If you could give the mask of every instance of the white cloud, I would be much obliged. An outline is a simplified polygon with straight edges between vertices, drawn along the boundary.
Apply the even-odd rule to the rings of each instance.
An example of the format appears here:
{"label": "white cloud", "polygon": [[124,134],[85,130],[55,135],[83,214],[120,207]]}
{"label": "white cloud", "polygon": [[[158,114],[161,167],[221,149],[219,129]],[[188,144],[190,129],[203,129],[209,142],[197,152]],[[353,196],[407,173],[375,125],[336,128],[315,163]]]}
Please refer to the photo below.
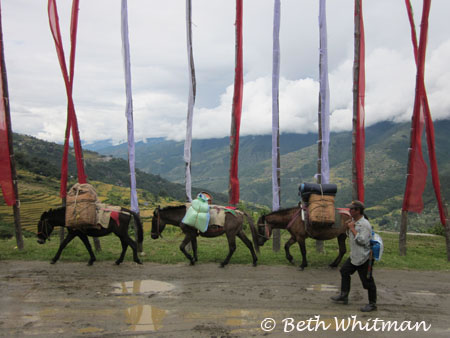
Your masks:
{"label": "white cloud", "polygon": [[[135,131],[135,138],[166,137],[179,140],[184,139],[187,107],[188,82],[184,1],[163,1],[128,0]],[[13,128],[16,132],[28,134],[62,143],[65,128],[67,100],[61,74],[48,24],[46,0],[2,0],[2,19]],[[120,30],[120,0],[91,0],[80,2],[78,37],[75,73],[74,96],[81,138],[88,142],[108,138],[118,141],[126,139],[125,100]],[[366,37],[366,126],[384,120],[409,121],[411,117],[415,85],[415,69],[408,21],[403,1],[378,0],[364,3],[364,13]],[[197,93],[193,131],[194,137],[224,137],[229,135],[234,74],[235,2],[228,0],[195,0],[193,4],[193,38],[197,85]],[[317,127],[318,81],[318,1],[283,1],[281,13],[281,38],[280,128],[282,132],[313,132]],[[272,120],[271,85],[273,0],[249,0],[244,2],[244,87],[241,135],[270,133]],[[353,28],[353,0],[327,2],[331,124],[332,131],[351,130],[352,104]],[[450,56],[450,24],[447,18],[450,2],[434,1],[431,8],[426,71],[426,82],[431,111],[434,119],[450,118],[450,67],[447,61]],[[69,53],[70,0],[58,0],[58,7],[66,57]],[[420,22],[421,0],[413,0],[417,26]]]}

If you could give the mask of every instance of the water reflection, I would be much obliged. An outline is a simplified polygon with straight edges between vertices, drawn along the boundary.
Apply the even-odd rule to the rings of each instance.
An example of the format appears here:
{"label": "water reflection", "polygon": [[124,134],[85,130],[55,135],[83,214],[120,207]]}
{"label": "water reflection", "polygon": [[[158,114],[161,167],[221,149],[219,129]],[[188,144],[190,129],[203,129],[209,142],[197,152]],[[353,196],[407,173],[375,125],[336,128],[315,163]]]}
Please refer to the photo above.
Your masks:
{"label": "water reflection", "polygon": [[125,310],[126,323],[130,325],[129,331],[156,331],[163,327],[162,323],[168,311],[149,305],[136,305]]}
{"label": "water reflection", "polygon": [[409,292],[410,294],[420,296],[435,296],[438,294],[425,290],[419,290],[415,292]]}
{"label": "water reflection", "polygon": [[162,292],[166,292],[174,289],[174,285],[169,283],[155,280],[136,280],[132,281],[117,283],[113,285],[114,289],[113,293],[118,294],[137,294],[141,293]]}
{"label": "water reflection", "polygon": [[338,286],[323,284],[314,284],[306,288],[307,291],[319,291],[330,292],[334,292],[338,290],[337,287]]}
{"label": "water reflection", "polygon": [[103,332],[104,330],[100,328],[96,327],[86,327],[88,328],[83,328],[78,330],[79,333],[83,334],[96,333]]}
{"label": "water reflection", "polygon": [[254,322],[249,319],[252,315],[251,311],[237,309],[233,310],[226,310],[224,314],[226,319],[225,324],[229,326],[235,326],[239,327],[248,325],[253,323]]}

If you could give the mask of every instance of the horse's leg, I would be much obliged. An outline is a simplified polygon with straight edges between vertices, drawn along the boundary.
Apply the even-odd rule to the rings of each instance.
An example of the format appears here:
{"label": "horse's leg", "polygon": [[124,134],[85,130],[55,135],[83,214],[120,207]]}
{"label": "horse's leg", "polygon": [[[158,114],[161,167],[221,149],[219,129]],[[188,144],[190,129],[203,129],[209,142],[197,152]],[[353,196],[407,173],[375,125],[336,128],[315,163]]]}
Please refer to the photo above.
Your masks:
{"label": "horse's leg", "polygon": [[[187,252],[185,248],[188,243],[191,242],[191,238],[192,234],[189,230],[186,230],[185,235],[185,237],[181,243],[179,248],[190,262],[190,265],[195,265],[195,261],[193,257]],[[195,237],[195,234],[194,235]]]}
{"label": "horse's leg", "polygon": [[294,264],[293,259],[293,257],[290,252],[290,248],[296,241],[296,240],[292,235],[291,238],[286,242],[284,247],[285,251],[286,259],[292,264]]}
{"label": "horse's leg", "polygon": [[300,270],[304,271],[304,268],[308,266],[306,254],[306,249],[305,238],[300,238],[298,241],[300,249],[302,256],[302,262],[300,266]]}
{"label": "horse's leg", "polygon": [[257,267],[257,257],[252,243],[245,234],[242,230],[236,235],[244,242],[244,244],[247,246],[251,253],[253,260],[253,266]]}
{"label": "horse's leg", "polygon": [[73,240],[76,236],[73,232],[69,231],[67,236],[66,237],[60,245],[58,250],[54,257],[53,258],[50,263],[53,264],[55,264],[59,259],[64,248],[66,247],[69,242]]}
{"label": "horse's leg", "polygon": [[338,242],[339,250],[338,256],[336,258],[329,266],[333,268],[338,266],[346,252],[346,244],[345,242],[347,237],[346,233],[341,233],[337,238]]}
{"label": "horse's leg", "polygon": [[193,253],[193,257],[195,262],[199,261],[198,260],[197,251],[197,236],[193,236],[192,240],[191,241]]}
{"label": "horse's leg", "polygon": [[229,262],[233,254],[236,249],[236,241],[235,237],[236,235],[233,231],[233,233],[226,232],[229,248],[229,252],[227,256],[224,261],[220,264],[220,267],[225,267]]}
{"label": "horse's leg", "polygon": [[96,257],[95,256],[88,238],[85,234],[78,234],[78,237],[81,239],[89,253],[90,257],[89,261],[88,262],[88,266],[91,266],[96,261]]}
{"label": "horse's leg", "polygon": [[120,265],[123,261],[128,247],[128,245],[124,239],[122,238],[120,238],[121,243],[122,247],[122,251],[120,256],[115,262],[116,265]]}
{"label": "horse's leg", "polygon": [[[133,252],[133,260],[138,264],[142,264],[142,261],[139,259],[137,249],[137,245],[135,241],[127,235],[129,234],[127,233],[126,232],[125,236],[120,237],[122,243],[122,241],[127,245],[129,245]],[[122,258],[122,260],[119,264],[123,261],[122,253],[124,257],[127,248],[125,245],[125,249],[124,247],[124,244],[122,244],[122,247],[124,251],[122,252],[121,256],[118,261]],[[116,263],[117,265],[117,260]]]}

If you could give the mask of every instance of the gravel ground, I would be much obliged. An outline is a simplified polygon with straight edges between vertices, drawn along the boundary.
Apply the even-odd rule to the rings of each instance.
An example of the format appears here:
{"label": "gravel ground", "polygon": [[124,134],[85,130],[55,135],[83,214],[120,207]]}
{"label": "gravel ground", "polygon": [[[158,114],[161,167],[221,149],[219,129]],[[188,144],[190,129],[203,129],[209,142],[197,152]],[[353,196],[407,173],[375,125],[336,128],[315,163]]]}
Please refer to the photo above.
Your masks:
{"label": "gravel ground", "polygon": [[[374,275],[378,290],[378,311],[367,314],[358,311],[368,300],[356,273],[352,279],[352,288],[349,305],[332,304],[329,297],[338,293],[340,275],[337,269],[307,269],[303,272],[292,266],[257,266],[231,264],[223,269],[214,264],[201,264],[190,266],[186,264],[166,265],[147,263],[139,265],[127,261],[118,267],[111,262],[96,262],[91,268],[84,263],[70,263],[61,261],[53,266],[47,262],[27,261],[0,261],[0,285],[2,292],[0,300],[0,336],[11,337],[112,337],[125,336],[144,337],[148,336],[167,337],[237,337],[260,336],[284,337],[305,334],[315,337],[373,336],[386,337],[450,337],[450,272],[427,272],[375,269]],[[274,324],[267,318],[272,318],[276,324],[272,331],[266,331]],[[340,323],[351,323],[346,329]]]}

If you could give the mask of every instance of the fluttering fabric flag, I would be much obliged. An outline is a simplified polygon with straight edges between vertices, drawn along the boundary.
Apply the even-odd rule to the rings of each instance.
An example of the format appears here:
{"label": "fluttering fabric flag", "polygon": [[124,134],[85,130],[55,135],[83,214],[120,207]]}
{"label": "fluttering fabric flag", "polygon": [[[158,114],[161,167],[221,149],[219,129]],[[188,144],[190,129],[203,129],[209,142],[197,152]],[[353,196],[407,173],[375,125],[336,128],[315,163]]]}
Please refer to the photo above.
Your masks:
{"label": "fluttering fabric flag", "polygon": [[59,18],[56,4],[56,0],[48,0],[48,12],[50,28],[55,43],[57,54],[66,88],[66,92],[68,99],[68,106],[67,119],[63,157],[62,161],[60,195],[64,199],[66,196],[67,192],[68,158],[70,132],[72,131],[79,183],[86,183],[87,178],[84,169],[82,150],[79,135],[78,126],[73,99],[72,95],[73,87],[74,70],[75,60],[76,42],[78,19],[79,0],[73,0],[72,6],[70,34],[71,40],[70,63],[70,76],[68,73],[64,53],[63,46],[59,24]]}
{"label": "fluttering fabric flag", "polygon": [[191,152],[192,136],[193,114],[196,92],[196,84],[195,71],[192,46],[192,9],[191,0],[186,0],[186,23],[187,45],[187,49],[189,73],[189,90],[188,105],[186,129],[186,136],[184,146],[185,175],[186,200],[192,201],[191,184]]}
{"label": "fluttering fabric flag", "polygon": [[326,11],[326,0],[320,0],[319,15],[320,46],[320,104],[319,108],[320,114],[321,151],[320,166],[320,181],[323,185],[329,182],[329,152],[330,130],[329,122],[330,114],[330,96],[329,91],[328,68],[327,32]]}
{"label": "fluttering fabric flag", "polygon": [[139,214],[139,208],[136,187],[135,160],[135,149],[134,130],[133,113],[132,90],[129,40],[127,0],[122,0],[121,5],[121,24],[122,46],[124,65],[126,96],[126,106],[125,115],[127,119],[127,128],[128,150],[128,159],[130,171],[130,185],[131,189],[130,193],[131,205],[131,210]]}
{"label": "fluttering fabric flag", "polygon": [[279,133],[279,88],[280,66],[280,43],[279,39],[280,29],[280,22],[281,4],[280,0],[274,0],[273,41],[273,61],[272,84],[272,194],[273,198],[272,205],[272,210],[277,211],[280,207],[280,164]]}
{"label": "fluttering fabric flag", "polygon": [[1,37],[0,46],[0,70],[1,74],[0,85],[0,185],[5,203],[9,206],[13,206],[16,201],[14,190],[11,167],[11,160],[9,147],[8,126],[7,108],[6,105],[5,100],[7,100],[6,73],[3,46],[3,39],[1,27],[1,8],[0,11],[0,39]]}
{"label": "fluttering fabric flag", "polygon": [[353,136],[355,140],[354,155],[353,159],[356,173],[356,179],[357,195],[357,199],[363,202],[364,200],[364,174],[365,152],[365,40],[363,16],[362,5],[362,0],[355,0],[355,26],[359,27],[359,32],[355,32],[356,43],[359,47],[357,50],[357,55],[355,52],[355,69],[359,69],[354,74],[354,84],[357,88],[354,95],[356,95],[354,104],[356,105],[355,113],[353,119]]}
{"label": "fluttering fabric flag", "polygon": [[417,67],[416,90],[412,122],[411,141],[411,145],[409,157],[407,181],[406,186],[403,204],[403,211],[423,212],[423,202],[422,197],[426,182],[427,168],[422,152],[421,139],[423,131],[423,126],[425,122],[429,158],[430,160],[432,179],[439,210],[441,223],[446,224],[445,212],[441,196],[439,176],[435,150],[435,143],[434,128],[428,102],[424,80],[426,47],[428,30],[428,20],[431,4],[431,0],[424,0],[419,45],[417,43],[417,38],[414,21],[412,8],[410,0],[405,0],[410,24],[414,55]]}
{"label": "fluttering fabric flag", "polygon": [[235,70],[234,91],[232,113],[232,118],[230,138],[230,150],[231,154],[230,169],[229,198],[229,204],[234,205],[239,204],[239,190],[238,167],[239,143],[239,137],[241,117],[243,93],[243,48],[242,43],[243,37],[242,32],[243,0],[236,0],[236,63]]}
{"label": "fluttering fabric flag", "polygon": [[411,6],[410,0],[405,0],[405,4],[407,9],[408,18],[410,23],[411,29],[411,36],[413,47],[413,51],[415,59],[416,65],[417,67],[418,59],[418,54],[417,56],[418,50],[417,34],[416,32],[414,20],[412,5]]}

